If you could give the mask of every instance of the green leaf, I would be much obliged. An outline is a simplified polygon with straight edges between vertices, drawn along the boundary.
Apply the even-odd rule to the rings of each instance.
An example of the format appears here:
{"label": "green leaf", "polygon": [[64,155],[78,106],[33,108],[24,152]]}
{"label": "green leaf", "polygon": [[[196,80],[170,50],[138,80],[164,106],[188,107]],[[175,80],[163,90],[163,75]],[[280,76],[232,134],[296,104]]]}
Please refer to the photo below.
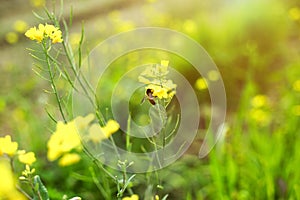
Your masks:
{"label": "green leaf", "polygon": [[46,188],[43,184],[39,176],[40,175],[36,175],[35,177],[34,175],[34,180],[33,184],[34,188],[34,196],[33,200],[49,200],[48,192]]}

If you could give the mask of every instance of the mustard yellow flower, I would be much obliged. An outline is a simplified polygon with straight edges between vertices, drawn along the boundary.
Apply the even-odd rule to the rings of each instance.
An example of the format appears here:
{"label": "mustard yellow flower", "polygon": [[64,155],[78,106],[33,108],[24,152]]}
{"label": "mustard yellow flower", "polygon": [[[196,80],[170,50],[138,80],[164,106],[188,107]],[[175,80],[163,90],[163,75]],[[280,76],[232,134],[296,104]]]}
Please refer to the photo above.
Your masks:
{"label": "mustard yellow flower", "polygon": [[57,125],[56,130],[51,136],[47,144],[48,148],[48,152],[47,156],[50,161],[54,161],[55,160],[63,154],[72,150],[73,149],[77,149],[81,148],[81,142],[79,136],[77,132],[76,126],[74,121],[72,121],[66,124],[62,122],[58,122]]}
{"label": "mustard yellow flower", "polygon": [[0,176],[2,181],[0,181],[0,199],[13,200],[23,200],[27,199],[15,188],[15,180],[11,169],[9,163],[1,161],[0,164]]}
{"label": "mustard yellow flower", "polygon": [[81,145],[81,140],[79,136],[79,132],[84,131],[84,130],[90,122],[94,119],[94,115],[89,115],[85,117],[80,116],[71,121],[66,124],[62,122],[58,122],[56,127],[56,131],[52,134],[47,144],[48,149],[47,156],[47,157],[49,161],[53,161],[57,159],[64,154],[69,152],[72,150],[81,150],[82,146]]}
{"label": "mustard yellow flower", "polygon": [[104,133],[107,138],[111,136],[114,133],[120,128],[120,125],[114,120],[109,120],[103,128],[102,126],[102,129]]}
{"label": "mustard yellow flower", "polygon": [[14,44],[18,42],[19,38],[18,34],[14,32],[8,32],[5,36],[5,40],[10,44]]}
{"label": "mustard yellow flower", "polygon": [[139,200],[139,196],[136,194],[134,194],[129,197],[125,197],[121,199],[123,200]]}
{"label": "mustard yellow flower", "polygon": [[291,19],[296,21],[300,19],[300,9],[298,7],[294,7],[290,9],[289,12],[289,16]]}
{"label": "mustard yellow flower", "polygon": [[149,89],[151,89],[152,93],[152,94],[154,97],[158,97],[160,99],[165,98],[166,100],[169,96],[168,93],[168,89],[164,88],[159,85],[150,84],[146,86],[146,90]]}
{"label": "mustard yellow flower", "polygon": [[268,106],[268,101],[269,101],[267,96],[265,95],[260,95],[262,94],[254,96],[251,100],[251,103],[252,107],[256,108],[260,108],[263,107]]}
{"label": "mustard yellow flower", "polygon": [[73,33],[71,34],[70,35],[70,44],[73,46],[79,45],[80,40],[81,38],[81,34],[79,33]]}
{"label": "mustard yellow flower", "polygon": [[262,109],[258,108],[254,108],[250,110],[250,115],[251,119],[255,121],[257,123],[262,126],[264,126],[268,125],[271,119],[271,118],[270,114],[266,111]]}
{"label": "mustard yellow flower", "polygon": [[27,152],[29,153],[20,154],[18,157],[19,161],[23,163],[28,165],[32,165],[36,160],[36,158],[34,152]]}
{"label": "mustard yellow flower", "polygon": [[191,20],[186,20],[185,22],[184,20],[183,26],[183,30],[186,32],[190,34],[195,34],[193,33],[197,32],[197,23],[196,25],[195,21]]}
{"label": "mustard yellow flower", "polygon": [[6,154],[10,156],[16,155],[14,154],[16,153],[18,148],[18,143],[16,142],[12,142],[11,140],[11,136],[9,135],[4,136],[6,137],[0,137],[0,156],[4,154]]}
{"label": "mustard yellow flower", "polygon": [[300,116],[300,105],[294,105],[292,108],[292,113],[297,116]]}
{"label": "mustard yellow flower", "polygon": [[298,92],[300,92],[300,80],[296,80],[293,84],[293,89]]}
{"label": "mustard yellow flower", "polygon": [[45,5],[45,0],[30,0],[31,5],[34,7],[41,7]]}
{"label": "mustard yellow flower", "polygon": [[16,22],[15,20],[14,26],[14,30],[20,33],[24,33],[28,28],[28,25],[25,21],[21,20],[17,20]]}
{"label": "mustard yellow flower", "polygon": [[211,81],[215,81],[219,80],[220,76],[219,72],[216,70],[213,70],[209,71],[207,75],[209,80]]}
{"label": "mustard yellow flower", "polygon": [[44,24],[39,24],[38,26],[38,30],[36,27],[30,28],[27,32],[26,30],[25,36],[31,39],[31,40],[35,40],[40,43],[44,38],[50,38],[52,41],[52,43],[59,43],[63,42],[62,36],[62,32],[56,27],[52,25],[47,24],[43,25]]}
{"label": "mustard yellow flower", "polygon": [[40,43],[43,39],[44,37],[44,33],[35,27],[33,27],[31,28],[25,32],[25,36],[32,40],[35,40]]}
{"label": "mustard yellow flower", "polygon": [[207,83],[205,79],[206,78],[198,78],[196,81],[195,85],[196,89],[201,90],[207,89],[208,85],[207,87]]}
{"label": "mustard yellow flower", "polygon": [[89,137],[88,135],[89,140],[90,140],[95,143],[98,143],[104,139],[106,139],[108,138],[120,128],[120,127],[119,123],[114,120],[109,120],[105,126],[103,127],[102,127],[98,124],[93,124],[89,129]]}
{"label": "mustard yellow flower", "polygon": [[76,163],[80,161],[80,159],[81,159],[79,155],[75,153],[68,153],[64,155],[63,155],[62,159],[61,157],[58,163],[61,166],[68,166]]}

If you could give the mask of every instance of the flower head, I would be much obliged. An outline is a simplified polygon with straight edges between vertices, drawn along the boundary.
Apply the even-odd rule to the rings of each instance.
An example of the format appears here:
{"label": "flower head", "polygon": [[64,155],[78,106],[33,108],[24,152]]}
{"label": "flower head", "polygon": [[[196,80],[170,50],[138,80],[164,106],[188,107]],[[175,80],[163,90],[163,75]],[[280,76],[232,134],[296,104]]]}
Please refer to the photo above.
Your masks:
{"label": "flower head", "polygon": [[205,78],[199,78],[196,80],[195,87],[199,90],[203,90],[207,89],[208,85],[207,87],[207,80],[206,82]]}
{"label": "flower head", "polygon": [[94,124],[89,128],[89,132],[88,139],[95,143],[97,143],[103,140],[108,138],[120,128],[120,127],[119,123],[114,120],[109,120],[105,126],[103,127],[102,127],[98,124]]}
{"label": "flower head", "polygon": [[36,27],[30,28],[30,29],[26,31],[25,36],[31,39],[31,40],[35,40],[40,43],[43,39],[50,38],[52,41],[52,43],[59,43],[63,42],[62,36],[62,32],[56,27],[52,25],[47,24],[43,25],[44,24],[39,24],[38,26],[38,30]]}
{"label": "flower head", "polygon": [[251,100],[251,104],[254,108],[258,108],[263,107],[268,105],[268,97],[264,95],[260,95],[262,94],[254,96]]}
{"label": "flower head", "polygon": [[61,161],[60,159],[59,163],[61,166],[65,166],[71,163],[75,163],[74,159],[75,160],[79,160],[72,154],[71,156],[63,157],[73,150],[75,150],[80,151],[82,147],[81,144],[81,140],[79,136],[79,132],[84,131],[87,127],[90,122],[94,119],[94,115],[87,115],[86,117],[82,117],[80,116],[71,121],[67,123],[59,122],[57,124],[56,130],[51,136],[47,144],[48,149],[47,156],[47,157],[49,161],[53,161],[57,159],[62,156]]}
{"label": "flower head", "polygon": [[16,153],[18,148],[18,143],[16,142],[12,142],[11,140],[11,136],[9,135],[4,136],[6,137],[0,137],[0,156],[4,154],[6,154],[10,156],[12,156]]}
{"label": "flower head", "polygon": [[60,159],[58,164],[61,166],[68,166],[76,163],[80,161],[80,159],[81,159],[79,155],[75,153],[67,153],[69,154],[62,155],[64,156]]}
{"label": "flower head", "polygon": [[26,198],[16,189],[15,184],[15,180],[11,169],[9,165],[9,163],[1,161],[0,164],[0,176],[2,181],[0,181],[0,199],[15,200],[15,199],[20,200],[25,200]]}
{"label": "flower head", "polygon": [[23,163],[28,165],[32,165],[36,160],[36,158],[34,152],[27,152],[29,153],[24,153],[19,155],[18,157],[19,161]]}
{"label": "flower head", "polygon": [[121,199],[123,200],[139,200],[139,196],[136,194],[134,194],[129,197],[125,197]]}

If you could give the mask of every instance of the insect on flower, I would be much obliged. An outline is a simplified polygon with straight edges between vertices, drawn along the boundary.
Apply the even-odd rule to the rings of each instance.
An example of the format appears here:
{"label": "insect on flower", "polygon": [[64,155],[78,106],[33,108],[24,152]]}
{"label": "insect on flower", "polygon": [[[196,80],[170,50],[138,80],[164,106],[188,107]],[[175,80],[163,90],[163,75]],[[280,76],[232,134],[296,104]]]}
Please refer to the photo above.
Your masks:
{"label": "insect on flower", "polygon": [[142,105],[144,103],[146,99],[153,105],[157,104],[156,103],[154,100],[154,98],[157,96],[153,96],[153,91],[154,93],[153,89],[148,88],[146,91],[146,93],[141,102]]}

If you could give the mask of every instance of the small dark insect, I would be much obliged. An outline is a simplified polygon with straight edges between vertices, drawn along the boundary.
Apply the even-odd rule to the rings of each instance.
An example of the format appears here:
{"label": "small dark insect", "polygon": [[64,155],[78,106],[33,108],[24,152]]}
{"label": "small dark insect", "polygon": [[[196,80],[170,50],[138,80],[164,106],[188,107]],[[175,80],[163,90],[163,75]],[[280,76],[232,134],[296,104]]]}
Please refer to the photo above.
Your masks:
{"label": "small dark insect", "polygon": [[153,89],[147,89],[146,92],[146,94],[143,99],[142,98],[141,104],[144,103],[144,102],[146,99],[153,105],[157,104],[156,103],[154,100],[154,98],[157,96],[153,96]]}

